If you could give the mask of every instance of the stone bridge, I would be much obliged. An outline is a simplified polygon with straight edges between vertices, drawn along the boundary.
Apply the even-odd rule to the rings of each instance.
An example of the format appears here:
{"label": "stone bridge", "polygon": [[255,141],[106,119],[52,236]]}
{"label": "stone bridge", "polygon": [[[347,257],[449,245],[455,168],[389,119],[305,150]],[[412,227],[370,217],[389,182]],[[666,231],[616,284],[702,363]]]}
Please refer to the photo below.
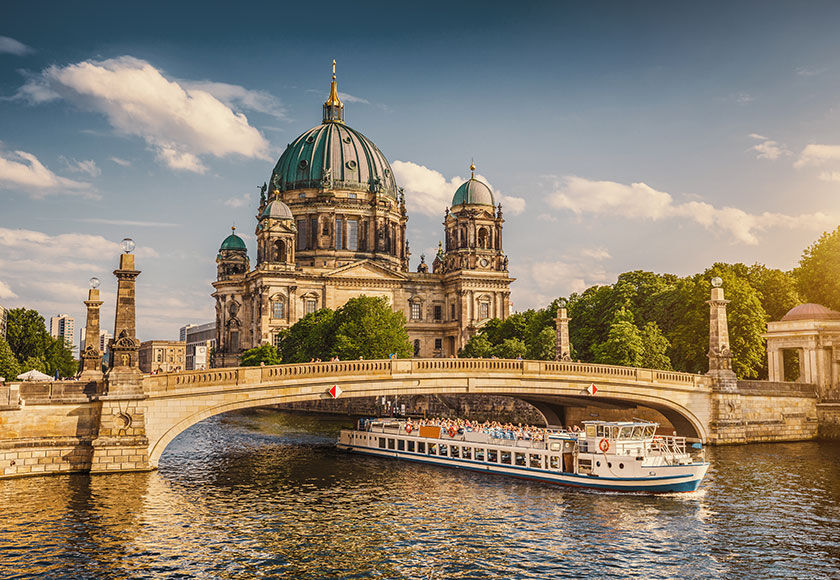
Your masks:
{"label": "stone bridge", "polygon": [[[487,394],[517,397],[534,405],[545,417],[548,424],[563,424],[565,406],[594,406],[615,407],[640,405],[658,410],[684,435],[703,441],[708,439],[711,414],[711,380],[702,375],[582,363],[491,359],[395,359],[389,360],[330,362],[256,367],[244,367],[144,376],[146,435],[149,441],[149,462],[153,467],[170,441],[190,426],[208,417],[236,409],[332,398],[328,391],[336,384],[341,390],[341,397],[405,396],[431,394]],[[594,384],[596,393],[591,396],[586,388]]]}

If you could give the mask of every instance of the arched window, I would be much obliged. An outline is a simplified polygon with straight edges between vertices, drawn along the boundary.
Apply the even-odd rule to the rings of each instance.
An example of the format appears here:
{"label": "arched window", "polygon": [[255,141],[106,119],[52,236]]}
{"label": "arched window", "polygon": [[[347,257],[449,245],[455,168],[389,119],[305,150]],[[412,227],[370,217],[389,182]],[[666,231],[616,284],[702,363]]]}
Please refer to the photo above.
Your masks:
{"label": "arched window", "polygon": [[286,245],[285,241],[281,240],[277,240],[274,245],[274,260],[278,262],[287,262],[286,253]]}
{"label": "arched window", "polygon": [[415,339],[413,343],[413,349],[414,355],[415,357],[419,356],[421,344],[420,339]]}
{"label": "arched window", "polygon": [[478,244],[479,248],[483,249],[487,249],[488,245],[488,233],[486,228],[483,227],[479,229],[478,236]]}

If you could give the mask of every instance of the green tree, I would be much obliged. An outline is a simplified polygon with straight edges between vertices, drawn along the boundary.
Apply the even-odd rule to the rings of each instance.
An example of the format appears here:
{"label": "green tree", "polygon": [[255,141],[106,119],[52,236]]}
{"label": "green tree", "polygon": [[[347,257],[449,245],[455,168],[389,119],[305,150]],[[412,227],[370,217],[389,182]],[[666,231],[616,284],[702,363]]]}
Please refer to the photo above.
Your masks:
{"label": "green tree", "polygon": [[22,372],[27,372],[31,370],[36,370],[43,373],[47,373],[47,368],[46,363],[43,358],[39,357],[32,357],[30,356],[21,364]]}
{"label": "green tree", "polygon": [[319,358],[325,360],[331,357],[334,338],[334,320],[335,312],[329,309],[321,309],[306,315],[292,326],[284,335],[279,347],[279,353],[283,363],[300,363]]}
{"label": "green tree", "polygon": [[489,358],[492,354],[493,345],[490,342],[484,333],[477,333],[469,339],[459,354],[459,357],[464,358]]}
{"label": "green tree", "polygon": [[791,309],[802,302],[797,287],[795,278],[792,273],[770,268],[760,264],[756,264],[748,268],[747,277],[750,283],[759,294],[759,298],[766,313],[769,321],[779,321]]}
{"label": "green tree", "polygon": [[0,377],[3,377],[7,380],[13,380],[22,372],[20,365],[11,349],[5,339],[0,336]]}
{"label": "green tree", "polygon": [[241,366],[260,366],[262,362],[266,365],[275,365],[281,363],[281,359],[276,346],[269,344],[264,345],[247,350],[242,354],[240,362]]}
{"label": "green tree", "polygon": [[803,252],[799,265],[793,272],[800,294],[809,302],[814,302],[835,310],[840,310],[840,226],[832,232],[826,232],[813,244]]}
{"label": "green tree", "polygon": [[525,357],[531,360],[554,360],[555,356],[555,350],[556,336],[554,327],[550,326],[542,329],[534,338],[527,342],[527,351]]}
{"label": "green tree", "polygon": [[634,323],[634,315],[623,306],[614,316],[605,342],[595,345],[593,352],[596,363],[636,367],[641,366],[645,347],[641,333]]}
{"label": "green tree", "polygon": [[492,348],[492,355],[499,358],[514,359],[525,356],[527,348],[524,341],[518,338],[509,338],[503,340],[500,344]]}
{"label": "green tree", "polygon": [[640,329],[643,347],[642,351],[641,366],[647,368],[667,370],[671,370],[672,366],[671,361],[667,354],[670,344],[667,338],[663,335],[656,322],[647,322],[644,327]]}
{"label": "green tree", "polygon": [[49,343],[44,354],[44,362],[47,374],[54,376],[57,372],[60,378],[72,377],[77,374],[79,367],[78,361],[74,358],[71,350],[63,339],[59,338],[55,339],[50,337]]}
{"label": "green tree", "polygon": [[51,342],[51,338],[46,329],[44,318],[36,311],[22,308],[8,310],[7,317],[7,332],[6,339],[12,351],[20,363],[30,358],[44,358],[47,349]]}
{"label": "green tree", "polygon": [[412,349],[405,326],[405,317],[403,313],[394,311],[385,298],[371,297],[363,295],[349,300],[336,311],[333,323],[335,330],[332,354],[342,359],[373,359],[388,358],[392,353],[401,359],[411,356]]}

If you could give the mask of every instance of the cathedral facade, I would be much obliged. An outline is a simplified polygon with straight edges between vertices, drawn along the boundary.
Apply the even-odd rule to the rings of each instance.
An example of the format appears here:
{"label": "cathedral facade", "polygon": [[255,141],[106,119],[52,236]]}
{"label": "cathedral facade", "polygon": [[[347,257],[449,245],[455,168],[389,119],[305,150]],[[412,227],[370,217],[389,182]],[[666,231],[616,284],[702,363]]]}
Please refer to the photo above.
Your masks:
{"label": "cathedral facade", "polygon": [[502,209],[488,186],[473,176],[456,190],[443,220],[445,244],[441,244],[430,268],[423,258],[416,272],[409,271],[409,246],[406,236],[407,215],[403,190],[398,186],[386,157],[373,142],[344,123],[344,110],[333,73],[330,94],[323,106],[323,123],[303,133],[289,145],[277,163],[261,195],[256,227],[257,253],[253,270],[244,241],[234,231],[222,243],[217,258],[217,280],[213,282],[217,333],[215,366],[238,366],[242,351],[278,341],[283,331],[308,314],[322,308],[338,309],[350,298],[362,295],[386,297],[393,309],[404,313],[415,357],[447,357],[456,353],[483,324],[495,317],[505,319],[510,312],[508,260],[502,250]]}

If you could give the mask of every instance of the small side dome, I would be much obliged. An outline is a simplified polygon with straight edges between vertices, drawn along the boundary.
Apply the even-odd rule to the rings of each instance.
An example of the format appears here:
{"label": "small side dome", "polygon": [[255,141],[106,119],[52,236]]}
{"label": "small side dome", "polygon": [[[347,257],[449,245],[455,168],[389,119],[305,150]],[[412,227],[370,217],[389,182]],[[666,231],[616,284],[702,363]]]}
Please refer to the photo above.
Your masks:
{"label": "small side dome", "polygon": [[840,312],[835,311],[819,304],[811,303],[805,303],[797,306],[791,309],[781,320],[784,321],[809,320],[840,320]]}
{"label": "small side dome", "polygon": [[220,251],[227,250],[243,251],[247,252],[247,247],[244,241],[240,237],[235,234],[235,227],[232,227],[232,232],[222,243],[220,247]]}
{"label": "small side dome", "polygon": [[452,201],[452,206],[463,205],[484,205],[495,206],[493,194],[489,187],[484,183],[476,179],[474,172],[476,167],[472,164],[470,168],[472,173],[471,178],[460,186],[456,191]]}
{"label": "small side dome", "polygon": [[285,203],[278,199],[275,199],[268,203],[260,216],[260,219],[267,218],[282,220],[286,219],[290,220],[294,219],[291,210]]}

